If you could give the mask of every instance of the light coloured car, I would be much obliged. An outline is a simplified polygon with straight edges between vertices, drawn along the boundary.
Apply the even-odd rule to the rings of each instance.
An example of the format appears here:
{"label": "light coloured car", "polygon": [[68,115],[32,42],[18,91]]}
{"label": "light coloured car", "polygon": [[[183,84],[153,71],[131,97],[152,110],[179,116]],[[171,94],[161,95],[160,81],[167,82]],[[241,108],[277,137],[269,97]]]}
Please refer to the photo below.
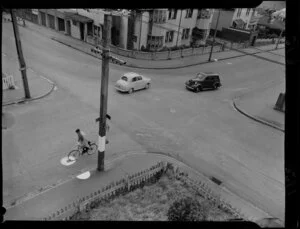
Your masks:
{"label": "light coloured car", "polygon": [[130,72],[125,74],[116,82],[115,86],[116,90],[124,92],[132,93],[134,91],[142,89],[147,89],[150,87],[150,83],[151,79],[134,72]]}

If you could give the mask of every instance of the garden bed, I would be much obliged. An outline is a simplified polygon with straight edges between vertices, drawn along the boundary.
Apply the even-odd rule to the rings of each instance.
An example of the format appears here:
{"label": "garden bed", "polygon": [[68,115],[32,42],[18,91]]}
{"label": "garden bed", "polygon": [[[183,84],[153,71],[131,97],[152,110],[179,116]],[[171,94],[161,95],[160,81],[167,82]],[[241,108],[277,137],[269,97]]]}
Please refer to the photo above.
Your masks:
{"label": "garden bed", "polygon": [[168,171],[167,173],[161,173],[158,178],[142,185],[138,188],[122,195],[115,196],[109,200],[94,201],[90,208],[76,213],[69,220],[98,220],[119,221],[117,220],[126,221],[168,221],[168,211],[171,205],[177,200],[188,198],[198,201],[201,206],[201,213],[205,220],[212,221],[226,221],[229,219],[235,218],[232,213],[220,207],[216,203],[206,199],[204,197],[201,193],[185,183],[182,179],[177,179],[172,172]]}

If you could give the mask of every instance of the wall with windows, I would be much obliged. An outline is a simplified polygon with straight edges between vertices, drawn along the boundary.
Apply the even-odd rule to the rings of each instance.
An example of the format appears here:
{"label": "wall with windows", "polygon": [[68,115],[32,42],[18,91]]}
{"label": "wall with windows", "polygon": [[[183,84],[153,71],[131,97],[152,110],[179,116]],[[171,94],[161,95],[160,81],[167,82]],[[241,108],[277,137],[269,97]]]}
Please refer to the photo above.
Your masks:
{"label": "wall with windows", "polygon": [[[192,29],[196,26],[197,17],[198,13],[198,10],[194,9],[189,10],[185,9],[186,10],[183,10],[182,18],[180,27],[181,26],[180,30],[181,34],[179,34],[178,43],[178,45],[190,45]],[[187,29],[189,29],[188,32],[188,37],[186,34]]]}
{"label": "wall with windows", "polygon": [[[167,47],[172,47],[176,46],[177,39],[178,35],[178,27],[180,22],[180,18],[182,13],[182,10],[172,9],[168,9],[167,16],[167,20],[165,26],[166,27],[165,32],[165,36],[164,45]],[[173,30],[173,35],[172,33]]]}
{"label": "wall with windows", "polygon": [[[222,31],[222,28],[229,28],[232,24],[235,11],[236,10],[221,10],[220,17],[219,16],[219,21],[217,29],[218,31]],[[213,29],[217,28],[216,27],[219,10],[214,10],[213,14],[210,28]]]}
{"label": "wall with windows", "polygon": [[241,19],[245,22],[245,26],[244,29],[248,29],[249,23],[251,19],[253,10],[252,8],[240,8],[236,9],[234,13],[232,22],[237,19]]}

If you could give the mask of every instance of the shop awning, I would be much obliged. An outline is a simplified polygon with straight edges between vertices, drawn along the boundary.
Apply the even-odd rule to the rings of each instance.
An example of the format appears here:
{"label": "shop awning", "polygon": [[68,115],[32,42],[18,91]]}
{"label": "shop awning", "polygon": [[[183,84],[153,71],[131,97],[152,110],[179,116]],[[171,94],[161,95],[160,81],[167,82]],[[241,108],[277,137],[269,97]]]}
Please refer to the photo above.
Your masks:
{"label": "shop awning", "polygon": [[79,13],[68,12],[63,13],[65,14],[65,19],[69,19],[80,22],[85,23],[93,22],[93,19],[87,17],[82,15],[77,14]]}

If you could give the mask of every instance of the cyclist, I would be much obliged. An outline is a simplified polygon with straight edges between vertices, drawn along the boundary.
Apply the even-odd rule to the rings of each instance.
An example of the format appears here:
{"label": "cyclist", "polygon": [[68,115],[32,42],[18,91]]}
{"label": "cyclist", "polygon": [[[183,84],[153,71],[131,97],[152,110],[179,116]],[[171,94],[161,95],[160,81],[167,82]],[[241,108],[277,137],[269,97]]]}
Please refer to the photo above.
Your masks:
{"label": "cyclist", "polygon": [[78,136],[78,142],[83,149],[82,154],[86,153],[89,150],[90,146],[89,148],[89,143],[84,137],[85,134],[81,131],[79,130],[81,129],[76,129],[75,133],[76,132]]}

